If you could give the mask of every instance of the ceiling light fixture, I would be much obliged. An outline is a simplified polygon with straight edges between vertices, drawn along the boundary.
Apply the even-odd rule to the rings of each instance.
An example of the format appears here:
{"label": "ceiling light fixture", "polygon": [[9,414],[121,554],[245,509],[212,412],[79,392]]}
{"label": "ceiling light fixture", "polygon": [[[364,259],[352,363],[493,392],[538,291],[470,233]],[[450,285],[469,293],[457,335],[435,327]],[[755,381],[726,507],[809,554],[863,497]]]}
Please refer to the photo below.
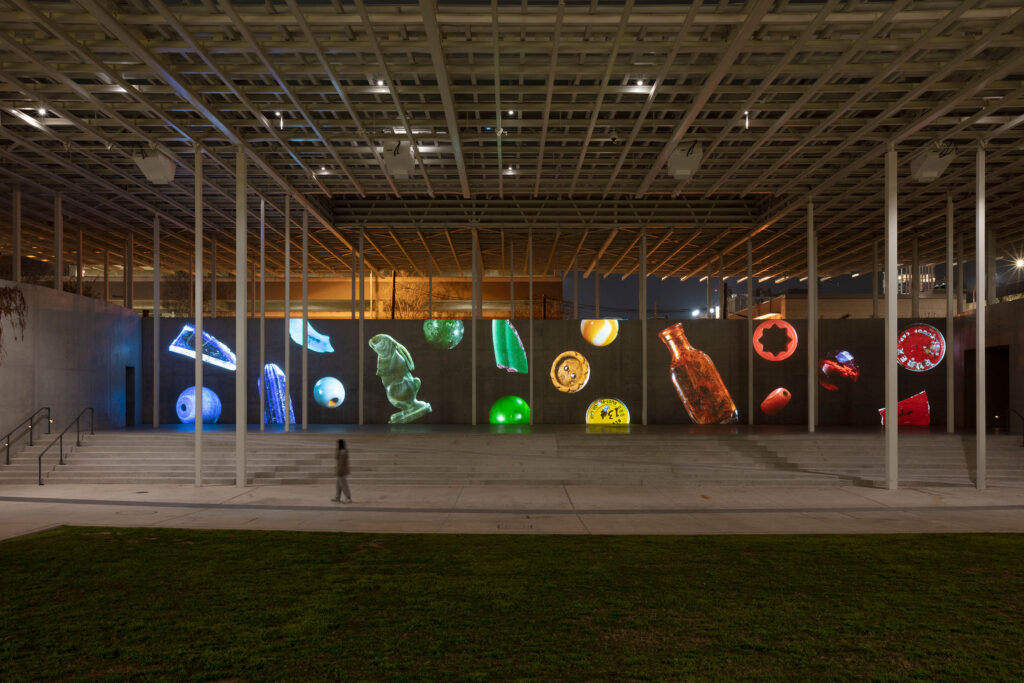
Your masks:
{"label": "ceiling light fixture", "polygon": [[1024,269],[1024,258],[1017,258],[1014,263],[1015,267],[1018,269]]}
{"label": "ceiling light fixture", "polygon": [[47,112],[47,110],[46,109],[42,107],[38,109],[38,114],[41,116],[46,116]]}
{"label": "ceiling light fixture", "polygon": [[745,129],[749,131],[749,111],[744,111],[745,125]]}
{"label": "ceiling light fixture", "polygon": [[509,116],[514,116],[515,112],[514,110],[510,109],[507,112]]}
{"label": "ceiling light fixture", "polygon": [[376,82],[377,86],[384,86],[384,82],[382,79],[378,79]]}
{"label": "ceiling light fixture", "polygon": [[279,119],[279,126],[280,130],[284,130],[283,113],[284,112],[278,111],[274,113],[276,114],[276,115]]}
{"label": "ceiling light fixture", "polygon": [[642,79],[638,79],[636,85],[639,86],[643,86],[644,84],[644,80]]}

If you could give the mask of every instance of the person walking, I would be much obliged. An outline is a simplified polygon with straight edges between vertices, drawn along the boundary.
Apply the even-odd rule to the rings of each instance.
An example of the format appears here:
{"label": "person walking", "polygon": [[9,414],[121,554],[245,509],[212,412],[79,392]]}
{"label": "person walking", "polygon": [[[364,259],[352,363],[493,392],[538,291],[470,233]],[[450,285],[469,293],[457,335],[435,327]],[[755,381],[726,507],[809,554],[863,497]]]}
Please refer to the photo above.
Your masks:
{"label": "person walking", "polygon": [[[336,465],[335,469],[336,477],[336,490],[335,497],[331,499],[334,502],[340,502],[347,504],[352,502],[350,490],[346,478],[350,472],[349,458],[344,439],[339,439],[337,443],[336,454]],[[341,499],[342,492],[346,498]]]}

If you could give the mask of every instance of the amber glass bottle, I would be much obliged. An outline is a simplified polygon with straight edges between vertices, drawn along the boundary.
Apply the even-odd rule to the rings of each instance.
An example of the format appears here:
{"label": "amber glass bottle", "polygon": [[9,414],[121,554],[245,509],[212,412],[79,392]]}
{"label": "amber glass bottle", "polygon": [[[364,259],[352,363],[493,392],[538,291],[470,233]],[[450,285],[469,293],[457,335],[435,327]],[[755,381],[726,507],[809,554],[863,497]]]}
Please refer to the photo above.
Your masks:
{"label": "amber glass bottle", "polygon": [[676,323],[660,332],[660,337],[671,353],[670,375],[676,390],[692,421],[698,424],[723,424],[736,422],[739,417],[734,403],[712,360],[703,352],[692,347],[686,337],[681,323]]}

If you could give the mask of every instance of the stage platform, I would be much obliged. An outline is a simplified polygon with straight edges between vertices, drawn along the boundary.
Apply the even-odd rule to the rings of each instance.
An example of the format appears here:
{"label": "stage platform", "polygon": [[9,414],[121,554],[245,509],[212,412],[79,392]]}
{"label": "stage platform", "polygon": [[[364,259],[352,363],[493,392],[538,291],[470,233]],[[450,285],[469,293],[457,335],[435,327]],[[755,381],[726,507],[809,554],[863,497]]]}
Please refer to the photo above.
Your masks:
{"label": "stage platform", "polygon": [[[812,434],[801,428],[734,425],[701,426],[633,425],[623,428],[590,428],[578,425],[496,426],[426,425],[311,425],[307,432],[260,431],[251,425],[247,437],[247,484],[314,485],[332,479],[335,440],[345,438],[351,455],[354,485],[492,485],[515,486],[550,485],[653,486],[718,485],[733,486],[841,486],[884,487],[884,436],[880,428],[852,429],[826,428]],[[157,429],[146,427],[96,433],[68,453],[65,466],[48,453],[44,465],[45,484],[189,484],[194,482],[193,427],[177,425]],[[916,429],[900,431],[900,486],[971,487],[975,482],[975,435]],[[204,430],[203,484],[230,485],[235,483],[234,426],[209,424]],[[988,436],[987,485],[994,487],[1024,487],[1024,452],[1018,435]],[[19,451],[9,466],[0,466],[0,484],[36,484],[40,446]]]}

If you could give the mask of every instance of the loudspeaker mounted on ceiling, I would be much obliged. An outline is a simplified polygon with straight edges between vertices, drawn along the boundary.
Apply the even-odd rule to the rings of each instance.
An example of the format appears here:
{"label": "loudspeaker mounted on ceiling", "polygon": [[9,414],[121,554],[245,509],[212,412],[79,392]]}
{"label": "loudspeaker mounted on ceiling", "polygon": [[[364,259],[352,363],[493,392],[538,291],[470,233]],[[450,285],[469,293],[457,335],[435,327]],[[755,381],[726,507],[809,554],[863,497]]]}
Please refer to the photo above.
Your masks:
{"label": "loudspeaker mounted on ceiling", "polygon": [[952,145],[939,148],[934,148],[911,162],[911,176],[914,181],[927,183],[938,179],[952,161],[955,154],[955,149]]}
{"label": "loudspeaker mounted on ceiling", "polygon": [[157,150],[149,150],[144,156],[138,155],[133,155],[132,158],[148,180],[155,184],[161,185],[168,184],[173,181],[175,174],[176,166],[174,161]]}
{"label": "loudspeaker mounted on ceiling", "polygon": [[406,141],[397,143],[391,150],[384,149],[383,156],[388,173],[396,180],[407,180],[413,172],[414,166],[414,159],[411,153],[410,144]]}
{"label": "loudspeaker mounted on ceiling", "polygon": [[702,145],[699,140],[689,144],[683,144],[679,145],[669,158],[667,165],[668,169],[672,174],[675,180],[689,180],[700,166],[703,154]]}

